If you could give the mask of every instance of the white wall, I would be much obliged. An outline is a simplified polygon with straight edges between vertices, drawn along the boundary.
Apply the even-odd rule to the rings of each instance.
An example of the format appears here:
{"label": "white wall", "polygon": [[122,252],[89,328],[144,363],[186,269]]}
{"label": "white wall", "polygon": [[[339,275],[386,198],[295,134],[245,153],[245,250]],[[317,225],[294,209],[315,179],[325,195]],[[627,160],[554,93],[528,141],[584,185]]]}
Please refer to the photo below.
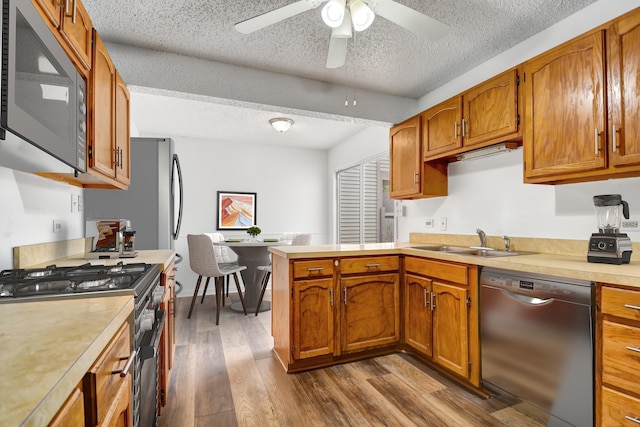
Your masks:
{"label": "white wall", "polygon": [[[4,167],[0,167],[0,270],[13,268],[13,261],[12,248],[18,246],[80,238],[84,237],[84,217],[83,212],[71,213],[71,195],[82,195],[82,189],[31,174],[12,170]],[[53,233],[53,220],[60,220],[62,227],[61,232]]]}
{"label": "white wall", "polygon": [[[180,158],[184,184],[184,215],[179,238],[175,250],[185,258],[177,273],[177,280],[181,282],[187,295],[192,294],[197,276],[189,269],[187,235],[216,231],[217,218],[216,213],[217,191],[257,192],[257,224],[263,230],[262,237],[278,237],[285,232],[307,232],[312,234],[312,244],[321,244],[327,242],[329,222],[327,217],[328,189],[326,178],[327,162],[327,151],[321,150],[301,149],[271,145],[230,143],[223,141],[198,139],[173,135],[161,135],[174,139],[176,152]],[[226,237],[246,237],[246,231],[223,231]]]}

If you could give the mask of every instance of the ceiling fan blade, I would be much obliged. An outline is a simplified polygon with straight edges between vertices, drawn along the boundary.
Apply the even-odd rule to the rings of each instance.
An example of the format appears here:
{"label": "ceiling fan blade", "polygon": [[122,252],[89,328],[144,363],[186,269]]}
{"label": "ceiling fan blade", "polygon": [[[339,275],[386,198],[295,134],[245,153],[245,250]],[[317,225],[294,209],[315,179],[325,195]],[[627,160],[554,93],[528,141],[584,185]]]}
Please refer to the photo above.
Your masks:
{"label": "ceiling fan blade", "polygon": [[322,3],[322,0],[300,0],[290,4],[235,24],[236,30],[244,34],[248,34],[256,31],[281,21],[317,7]]}
{"label": "ceiling fan blade", "polygon": [[331,37],[329,47],[328,55],[326,64],[326,68],[338,68],[344,65],[346,60],[347,48],[347,38],[343,38]]}
{"label": "ceiling fan blade", "polygon": [[381,16],[428,40],[432,40],[441,37],[449,31],[449,26],[412,9],[408,7],[398,3],[393,0],[370,1],[369,6],[376,14]]}

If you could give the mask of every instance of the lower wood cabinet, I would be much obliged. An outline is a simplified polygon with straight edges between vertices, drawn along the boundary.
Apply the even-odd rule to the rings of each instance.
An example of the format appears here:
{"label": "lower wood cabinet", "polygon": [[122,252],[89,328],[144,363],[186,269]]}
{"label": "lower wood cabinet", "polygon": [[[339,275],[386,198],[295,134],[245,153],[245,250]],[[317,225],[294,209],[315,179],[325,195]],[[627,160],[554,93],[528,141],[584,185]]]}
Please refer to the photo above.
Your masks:
{"label": "lower wood cabinet", "polygon": [[445,369],[463,378],[476,386],[480,386],[480,351],[479,347],[477,266],[460,264],[407,256],[405,260],[404,293],[404,335],[406,344],[420,354]]}
{"label": "lower wood cabinet", "polygon": [[325,278],[302,280],[296,280],[293,284],[292,304],[293,310],[293,357],[297,360],[306,359],[326,355],[332,355],[334,351],[334,305],[335,299],[333,276]]}
{"label": "lower wood cabinet", "polygon": [[50,423],[48,427],[77,427],[85,425],[84,395],[82,389],[82,383],[79,383],[75,388],[67,400]]}
{"label": "lower wood cabinet", "polygon": [[598,425],[603,427],[616,426],[632,426],[640,423],[640,390],[638,386],[640,379],[640,291],[619,288],[603,285],[599,294],[601,311],[598,321],[597,330],[598,341],[597,370],[598,380],[595,382],[601,386],[596,390],[598,404],[596,408],[596,414]]}
{"label": "lower wood cabinet", "polygon": [[166,317],[159,347],[158,364],[158,414],[162,414],[162,407],[166,405],[168,398],[168,394],[170,379],[170,371],[172,367],[175,345],[175,275],[175,263],[173,259],[164,269],[161,275],[161,286],[163,286],[165,291],[160,305],[160,309],[166,312]]}
{"label": "lower wood cabinet", "polygon": [[85,376],[83,383],[85,414],[85,422],[87,426],[132,426],[132,403],[131,394],[133,369],[129,371],[123,378],[120,374],[132,355],[131,336],[130,324],[126,321],[121,327],[104,351]]}

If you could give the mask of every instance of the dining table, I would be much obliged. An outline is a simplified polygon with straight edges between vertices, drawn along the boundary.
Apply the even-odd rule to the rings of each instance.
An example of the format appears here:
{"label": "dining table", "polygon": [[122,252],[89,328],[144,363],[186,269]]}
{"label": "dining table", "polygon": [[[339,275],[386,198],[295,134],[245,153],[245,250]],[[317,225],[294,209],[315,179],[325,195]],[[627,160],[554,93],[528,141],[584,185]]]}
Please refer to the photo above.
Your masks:
{"label": "dining table", "polygon": [[[238,264],[247,268],[241,272],[242,277],[245,287],[244,296],[244,300],[247,313],[255,312],[257,307],[261,288],[261,284],[264,272],[257,269],[258,266],[265,266],[271,264],[271,259],[268,250],[269,246],[290,244],[287,242],[282,242],[278,240],[270,240],[266,241],[260,240],[254,241],[237,239],[221,241],[222,242],[214,242],[214,245],[221,245],[229,247],[238,257]],[[271,310],[271,302],[263,300],[261,305],[260,312]],[[231,305],[231,310],[242,312],[243,308],[240,302],[236,302]]]}

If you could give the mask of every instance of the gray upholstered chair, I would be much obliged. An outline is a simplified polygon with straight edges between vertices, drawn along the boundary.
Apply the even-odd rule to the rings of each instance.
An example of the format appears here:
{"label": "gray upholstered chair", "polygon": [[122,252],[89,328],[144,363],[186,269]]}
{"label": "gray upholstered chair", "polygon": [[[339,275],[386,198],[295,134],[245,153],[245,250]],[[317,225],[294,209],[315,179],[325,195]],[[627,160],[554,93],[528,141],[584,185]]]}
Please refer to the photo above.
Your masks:
{"label": "gray upholstered chair", "polygon": [[[214,245],[214,250],[217,261],[219,266],[227,268],[227,267],[238,266],[237,258],[232,257],[232,252],[227,246],[221,245]],[[218,232],[212,233],[203,233],[208,236],[209,236],[214,243],[220,242],[224,242],[225,238],[223,234]],[[229,295],[229,276],[225,276],[223,285],[226,289],[225,293],[227,298]],[[223,307],[224,305],[224,298],[223,300]]]}
{"label": "gray upholstered chair", "polygon": [[190,268],[199,275],[188,315],[190,319],[203,277],[207,278],[201,302],[202,303],[207,290],[210,278],[214,277],[216,302],[216,325],[219,324],[220,307],[222,304],[221,300],[224,296],[222,286],[224,276],[233,275],[245,316],[247,314],[243,296],[240,286],[238,275],[239,272],[245,270],[247,266],[227,266],[219,265],[216,258],[213,243],[210,237],[204,234],[196,235],[189,234],[187,237],[188,244]]}
{"label": "gray upholstered chair", "polygon": [[[261,289],[255,313],[256,317],[260,310],[263,298],[270,278],[272,273],[272,268],[271,264],[266,266],[258,266],[257,270],[264,272],[263,277],[261,283]],[[310,245],[311,241],[311,234],[307,233],[289,233],[292,234],[291,245]]]}

